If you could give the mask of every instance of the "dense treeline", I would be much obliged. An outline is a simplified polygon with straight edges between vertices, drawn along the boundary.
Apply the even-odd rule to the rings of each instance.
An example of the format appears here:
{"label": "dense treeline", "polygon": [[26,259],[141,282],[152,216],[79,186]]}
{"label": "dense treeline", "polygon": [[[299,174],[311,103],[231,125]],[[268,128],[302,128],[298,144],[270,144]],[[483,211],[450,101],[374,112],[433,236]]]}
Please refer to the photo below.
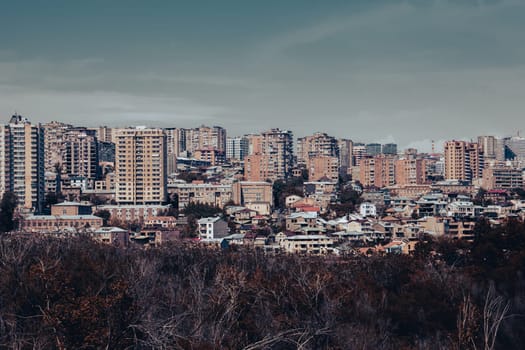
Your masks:
{"label": "dense treeline", "polygon": [[421,243],[413,256],[395,255],[364,257],[312,257],[293,255],[268,255],[249,249],[216,250],[183,244],[148,250],[122,249],[97,244],[84,237],[68,240],[9,236],[0,239],[0,348],[35,349],[107,348],[252,349],[456,349],[525,348],[525,279],[523,275],[525,265],[524,226],[516,223],[494,231],[480,223],[478,241],[473,245],[444,241]]}

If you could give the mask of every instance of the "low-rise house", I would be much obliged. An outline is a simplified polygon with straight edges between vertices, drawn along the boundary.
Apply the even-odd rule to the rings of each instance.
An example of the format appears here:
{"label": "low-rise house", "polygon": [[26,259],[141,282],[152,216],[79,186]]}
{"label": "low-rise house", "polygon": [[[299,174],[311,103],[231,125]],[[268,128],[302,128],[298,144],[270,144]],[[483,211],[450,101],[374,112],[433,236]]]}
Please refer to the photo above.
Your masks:
{"label": "low-rise house", "polygon": [[144,220],[144,228],[151,229],[175,229],[177,225],[177,220],[175,217],[171,216],[150,216]]}
{"label": "low-rise house", "polygon": [[332,239],[325,235],[297,235],[293,236],[279,235],[276,236],[276,240],[285,252],[292,253],[315,254],[313,255],[327,254],[332,252],[334,243]]}
{"label": "low-rise house", "polygon": [[299,232],[305,228],[317,228],[317,222],[318,216],[316,212],[296,212],[298,213],[293,213],[286,217],[286,230],[293,232]]}
{"label": "low-rise house", "polygon": [[360,204],[359,212],[363,217],[376,216],[377,214],[376,205],[369,202],[365,202]]}
{"label": "low-rise house", "polygon": [[415,248],[415,243],[414,241],[412,245],[408,240],[393,240],[393,241],[383,246],[384,249],[386,253],[408,254],[414,250]]}
{"label": "low-rise house", "polygon": [[447,216],[458,218],[471,218],[478,217],[481,213],[483,211],[483,207],[475,205],[470,201],[460,200],[452,202],[447,205]]}
{"label": "low-rise house", "polygon": [[289,208],[293,206],[293,204],[299,201],[303,200],[303,197],[296,195],[290,195],[285,198],[285,206]]}
{"label": "low-rise house", "polygon": [[217,239],[222,238],[228,235],[228,226],[226,222],[222,218],[218,217],[209,217],[205,218],[198,219],[198,233],[200,238],[204,240],[213,240]]}
{"label": "low-rise house", "polygon": [[129,241],[129,235],[128,231],[118,227],[102,227],[92,232],[92,238],[100,242],[107,244],[123,247],[127,246]]}
{"label": "low-rise house", "polygon": [[268,202],[252,202],[244,204],[246,207],[257,212],[258,215],[270,215],[271,213],[271,204]]}

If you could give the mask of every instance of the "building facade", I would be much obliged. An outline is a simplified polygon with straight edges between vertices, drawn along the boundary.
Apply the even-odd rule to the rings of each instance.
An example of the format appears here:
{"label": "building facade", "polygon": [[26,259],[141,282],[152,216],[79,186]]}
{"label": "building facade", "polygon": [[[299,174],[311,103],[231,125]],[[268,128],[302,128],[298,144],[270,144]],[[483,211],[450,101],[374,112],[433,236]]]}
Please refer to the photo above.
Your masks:
{"label": "building facade", "polygon": [[44,162],[44,129],[39,125],[31,124],[28,119],[18,115],[14,115],[6,127],[4,136],[6,161],[5,170],[6,176],[5,185],[5,189],[15,193],[18,199],[19,206],[39,212],[41,211],[44,198],[45,179]]}
{"label": "building facade", "polygon": [[482,152],[479,148],[477,143],[462,141],[449,141],[445,143],[444,151],[445,163],[445,180],[459,180],[471,182],[482,177],[483,164],[483,156]]}
{"label": "building facade", "polygon": [[292,172],[294,160],[293,149],[293,135],[291,131],[286,131],[278,129],[272,129],[265,132],[261,133],[260,138],[252,138],[258,142],[252,144],[252,148],[260,152],[249,155],[245,160],[245,178],[249,181],[263,181],[267,180],[274,181],[281,179],[285,180],[292,176]]}
{"label": "building facade", "polygon": [[127,204],[131,205],[144,204],[161,204],[166,201],[167,187],[167,176],[166,137],[162,129],[149,128],[143,127],[135,127],[137,128],[115,129],[113,136],[116,146],[115,164],[116,182],[116,200],[118,204]]}

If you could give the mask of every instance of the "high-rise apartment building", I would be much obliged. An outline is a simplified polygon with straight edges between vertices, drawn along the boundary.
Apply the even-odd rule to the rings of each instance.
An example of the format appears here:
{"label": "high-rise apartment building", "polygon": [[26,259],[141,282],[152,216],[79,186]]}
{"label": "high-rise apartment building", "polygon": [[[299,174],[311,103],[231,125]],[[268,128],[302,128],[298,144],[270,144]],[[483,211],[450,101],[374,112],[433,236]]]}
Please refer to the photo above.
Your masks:
{"label": "high-rise apartment building", "polygon": [[483,155],[477,143],[462,141],[447,141],[444,148],[445,166],[445,180],[461,180],[470,182],[474,180],[482,177],[483,165]]}
{"label": "high-rise apartment building", "polygon": [[380,188],[393,185],[395,184],[395,157],[387,155],[378,155],[374,157],[369,157],[361,159],[360,166],[360,181],[364,187],[374,186]]}
{"label": "high-rise apartment building", "polygon": [[64,136],[64,140],[65,154],[62,167],[63,172],[71,176],[77,176],[92,180],[96,180],[99,176],[99,154],[97,138],[94,135],[94,133],[87,129],[81,128],[74,128],[67,131]]}
{"label": "high-rise apartment building", "polygon": [[262,154],[262,136],[258,134],[250,134],[245,136],[248,140],[248,155],[261,154]]}
{"label": "high-rise apartment building", "polygon": [[113,142],[113,129],[109,127],[105,126],[98,126],[100,127],[92,128],[87,129],[95,132],[95,136],[99,142]]}
{"label": "high-rise apartment building", "polygon": [[505,149],[505,159],[510,160],[525,161],[525,138],[518,136],[510,137],[504,139],[503,141]]}
{"label": "high-rise apartment building", "polygon": [[167,185],[167,180],[166,135],[162,129],[139,127],[134,128],[118,129],[114,129],[113,139],[116,145],[115,160],[116,184],[116,199],[119,204],[160,204],[166,201]]}
{"label": "high-rise apartment building", "polygon": [[377,143],[368,143],[370,144],[366,144],[365,148],[366,150],[366,154],[369,156],[375,156],[381,154],[382,150],[382,148],[381,144]]}
{"label": "high-rise apartment building", "polygon": [[185,132],[182,133],[180,128],[164,128],[166,134],[167,154],[167,170],[168,174],[172,174],[177,172],[177,158],[182,150],[186,150],[181,148],[181,138],[185,136]]}
{"label": "high-rise apartment building", "polygon": [[523,188],[524,184],[523,171],[519,168],[515,168],[507,166],[496,166],[483,169],[482,187],[487,190],[502,189],[508,190],[518,188]]}
{"label": "high-rise apartment building", "polygon": [[426,181],[426,169],[425,160],[421,158],[407,157],[402,159],[398,159],[395,163],[395,174],[396,184],[401,186],[410,185],[415,185],[424,184]]}
{"label": "high-rise apartment building", "polygon": [[322,156],[335,157],[339,157],[339,149],[338,142],[336,138],[323,133],[318,132],[313,135],[303,137],[298,139],[297,148],[297,160],[299,164],[307,164],[309,159],[310,158]]}
{"label": "high-rise apartment building", "polygon": [[340,168],[341,173],[348,173],[349,169],[353,166],[353,144],[352,140],[346,139],[338,139],[339,154],[339,158]]}
{"label": "high-rise apartment building", "polygon": [[286,179],[290,177],[293,166],[293,135],[291,131],[286,131],[278,129],[272,129],[261,133],[260,138],[252,138],[261,142],[257,146],[260,150],[260,152],[252,154],[245,158],[245,178],[250,181],[261,181],[269,180],[274,181],[280,179]]}
{"label": "high-rise apartment building", "polygon": [[386,155],[397,155],[397,144],[393,143],[382,144],[382,150],[381,152]]}
{"label": "high-rise apartment building", "polygon": [[0,199],[2,198],[6,190],[8,190],[7,185],[6,179],[8,168],[8,158],[7,158],[9,154],[8,149],[8,144],[7,140],[9,139],[8,134],[8,129],[5,125],[0,125]]}
{"label": "high-rise apartment building", "polygon": [[313,135],[303,137],[298,139],[297,150],[297,159],[299,164],[304,164],[308,172],[310,181],[316,181],[322,178],[326,177],[333,181],[337,181],[339,174],[339,158],[340,154],[338,140],[334,137],[330,136],[325,133],[318,132]]}
{"label": "high-rise apartment building", "polygon": [[6,164],[5,165],[5,190],[11,191],[17,196],[19,205],[26,209],[32,209],[37,212],[41,211],[44,198],[44,184],[45,180],[44,173],[44,131],[41,125],[35,125],[30,123],[28,119],[18,115],[14,115],[5,127],[4,139]]}
{"label": "high-rise apartment building", "polygon": [[499,144],[497,138],[493,136],[479,136],[478,139],[478,145],[482,152],[485,160],[495,160],[498,152],[498,148]]}
{"label": "high-rise apartment building", "polygon": [[211,147],[223,152],[226,152],[226,131],[224,128],[217,126],[210,127],[202,125],[201,127],[192,129],[185,129],[185,150],[192,153],[199,149],[203,149]]}
{"label": "high-rise apartment building", "polygon": [[360,161],[367,155],[366,150],[366,146],[362,143],[354,143],[352,150],[353,165],[360,165]]}
{"label": "high-rise apartment building", "polygon": [[61,166],[64,160],[65,150],[65,135],[67,131],[73,127],[72,125],[63,123],[61,122],[53,121],[42,125],[44,132],[44,161],[45,171],[55,172],[57,166]]}
{"label": "high-rise apartment building", "polygon": [[337,182],[339,178],[339,158],[334,156],[323,156],[319,156],[309,157],[307,163],[308,177],[309,181],[319,181],[322,179],[327,179],[330,181]]}
{"label": "high-rise apartment building", "polygon": [[249,149],[249,139],[243,136],[241,137],[227,137],[226,144],[226,158],[230,160],[242,160],[248,155]]}

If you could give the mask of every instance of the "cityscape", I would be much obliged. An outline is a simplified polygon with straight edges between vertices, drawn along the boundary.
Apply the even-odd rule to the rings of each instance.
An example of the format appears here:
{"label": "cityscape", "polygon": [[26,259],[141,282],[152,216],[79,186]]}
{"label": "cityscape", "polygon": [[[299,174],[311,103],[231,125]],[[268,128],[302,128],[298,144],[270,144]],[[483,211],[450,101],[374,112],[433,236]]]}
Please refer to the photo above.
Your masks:
{"label": "cityscape", "polygon": [[525,0],[289,0],[241,1],[48,0],[44,1],[3,1],[0,10],[0,350],[134,349],[141,350],[507,350],[525,349],[525,50]]}
{"label": "cityscape", "polygon": [[268,251],[284,251],[290,253],[332,254],[365,253],[378,251],[411,253],[423,235],[473,241],[476,221],[486,217],[492,225],[500,225],[510,218],[524,219],[525,198],[524,181],[525,138],[515,136],[503,138],[480,136],[474,141],[449,140],[442,145],[433,145],[433,153],[420,153],[415,149],[398,150],[396,144],[367,143],[333,137],[321,132],[295,139],[292,131],[276,129],[231,138],[224,127],[162,128],[140,126],[121,128],[100,127],[88,128],[55,121],[43,124],[33,123],[26,117],[15,115],[2,128],[2,194],[13,193],[18,205],[13,214],[13,231],[23,234],[35,233],[61,235],[88,233],[95,239],[111,244],[157,246],[170,241],[186,239],[213,246],[238,244]]}

